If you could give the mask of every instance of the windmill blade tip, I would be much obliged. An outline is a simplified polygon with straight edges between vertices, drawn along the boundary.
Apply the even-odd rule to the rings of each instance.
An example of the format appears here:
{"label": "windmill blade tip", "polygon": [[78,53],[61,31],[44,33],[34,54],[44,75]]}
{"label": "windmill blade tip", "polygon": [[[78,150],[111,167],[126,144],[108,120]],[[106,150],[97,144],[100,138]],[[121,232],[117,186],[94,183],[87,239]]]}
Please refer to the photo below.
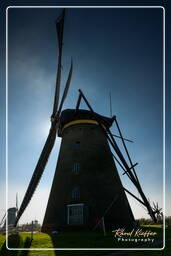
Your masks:
{"label": "windmill blade tip", "polygon": [[71,56],[71,69],[73,69],[73,58]]}

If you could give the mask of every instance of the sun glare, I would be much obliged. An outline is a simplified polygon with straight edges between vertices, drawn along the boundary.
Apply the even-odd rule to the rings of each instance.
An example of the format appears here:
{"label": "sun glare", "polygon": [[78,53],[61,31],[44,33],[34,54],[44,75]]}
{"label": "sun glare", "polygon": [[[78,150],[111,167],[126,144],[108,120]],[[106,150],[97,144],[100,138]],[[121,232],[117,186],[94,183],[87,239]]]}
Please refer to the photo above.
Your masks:
{"label": "sun glare", "polygon": [[39,128],[39,134],[44,138],[46,138],[48,135],[51,123],[50,124],[50,120],[46,120],[45,122],[45,120],[41,122]]}

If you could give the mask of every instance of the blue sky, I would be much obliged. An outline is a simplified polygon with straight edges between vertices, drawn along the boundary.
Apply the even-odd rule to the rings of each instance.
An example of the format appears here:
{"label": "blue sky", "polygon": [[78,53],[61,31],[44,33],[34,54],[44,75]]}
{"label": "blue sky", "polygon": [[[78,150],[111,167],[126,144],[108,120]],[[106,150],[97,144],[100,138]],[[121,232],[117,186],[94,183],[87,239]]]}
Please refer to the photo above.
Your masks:
{"label": "blue sky", "polygon": [[[128,145],[133,161],[140,163],[136,169],[146,195],[153,201],[158,201],[162,208],[162,184],[163,180],[162,137],[163,100],[162,67],[162,25],[163,9],[130,9],[126,8],[94,9],[68,9],[66,13],[62,78],[62,89],[63,89],[72,56],[74,64],[73,76],[69,93],[64,108],[74,108],[78,94],[77,88],[81,88],[87,97],[95,111],[104,115],[109,115],[109,90],[112,95],[112,109],[119,122],[125,137],[131,139],[135,142]],[[8,121],[9,135],[9,154],[8,158],[9,168],[9,206],[13,206],[15,201],[15,193],[18,191],[20,204],[47,136],[52,108],[56,74],[57,54],[57,42],[54,21],[60,13],[60,9],[15,9],[11,8],[9,12],[9,82],[8,87],[9,117]],[[21,222],[29,222],[34,218],[42,221],[55,169],[60,142],[58,137],[55,146],[41,181],[29,206],[23,216]],[[148,216],[138,203],[129,198],[135,217]],[[126,177],[121,176],[124,186],[137,193]],[[2,171],[2,189],[5,176]],[[167,215],[171,214],[171,209],[167,208]],[[168,138],[167,148],[171,145]],[[111,130],[116,134],[116,127]],[[1,143],[4,145],[4,136]],[[122,170],[118,170],[121,175]]]}

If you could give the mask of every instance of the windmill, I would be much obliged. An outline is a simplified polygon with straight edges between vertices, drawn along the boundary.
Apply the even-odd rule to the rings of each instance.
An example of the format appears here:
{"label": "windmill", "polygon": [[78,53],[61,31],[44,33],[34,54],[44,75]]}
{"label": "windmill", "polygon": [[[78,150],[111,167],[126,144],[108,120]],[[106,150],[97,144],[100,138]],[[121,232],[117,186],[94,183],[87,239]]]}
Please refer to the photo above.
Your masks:
{"label": "windmill", "polygon": [[[18,194],[16,194],[16,203],[15,207],[8,208],[8,209],[5,213],[2,219],[1,218],[0,227],[5,228],[5,227],[8,222],[8,227],[12,227],[15,223],[18,210]],[[8,221],[7,219],[8,217]]]}
{"label": "windmill", "polygon": [[2,227],[4,224],[6,216],[6,211],[2,218],[0,223],[0,227]]}
{"label": "windmill", "polygon": [[154,203],[156,202],[153,202],[153,210],[156,215],[157,221],[158,222],[163,219],[163,215],[162,208],[159,207],[158,202]]}
{"label": "windmill", "polygon": [[[98,226],[101,220],[109,227],[120,227],[133,225],[134,221],[134,217],[127,198],[126,193],[128,193],[145,206],[153,221],[157,222],[156,211],[151,206],[144,193],[141,186],[135,170],[137,163],[133,164],[125,142],[126,140],[123,136],[117,120],[116,116],[108,117],[103,116],[95,112],[88,101],[83,92],[79,89],[78,99],[74,109],[68,109],[62,110],[63,104],[67,96],[71,80],[73,66],[71,61],[70,69],[61,101],[59,102],[61,73],[63,42],[63,36],[65,9],[62,13],[56,23],[59,50],[56,85],[53,108],[51,119],[51,125],[48,136],[28,187],[17,215],[15,225],[16,225],[29,203],[40,180],[53,147],[57,136],[62,138],[61,145],[54,177],[45,215],[42,228],[42,232],[50,232],[66,226],[77,227],[82,227],[94,229]],[[140,199],[122,185],[116,166],[115,162],[124,170],[123,175],[127,175],[138,191],[142,199]],[[129,161],[127,161],[124,157],[114,137],[120,138]],[[114,123],[119,135],[113,135],[109,129]],[[79,109],[82,100],[88,109]]]}

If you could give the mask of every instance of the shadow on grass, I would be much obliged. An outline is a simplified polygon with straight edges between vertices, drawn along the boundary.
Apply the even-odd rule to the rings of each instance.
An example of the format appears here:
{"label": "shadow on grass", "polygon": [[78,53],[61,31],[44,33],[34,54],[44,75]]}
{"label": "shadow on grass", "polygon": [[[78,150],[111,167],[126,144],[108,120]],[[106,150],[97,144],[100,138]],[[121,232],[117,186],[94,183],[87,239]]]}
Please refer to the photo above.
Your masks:
{"label": "shadow on grass", "polygon": [[[53,248],[92,248],[96,248],[92,242],[94,238],[94,234],[85,232],[78,232],[78,234],[70,232],[66,232],[64,235],[64,233],[56,234],[51,234],[50,236],[53,246]],[[100,251],[90,250],[86,251],[82,250],[62,250],[58,249],[60,250],[54,250],[55,256],[85,256],[89,255],[98,256],[104,255],[108,253],[108,251]],[[87,238],[89,240],[87,245],[86,246],[87,241],[86,243]],[[98,238],[100,238],[99,234],[98,233]]]}
{"label": "shadow on grass", "polygon": [[16,235],[10,235],[8,238],[8,247],[12,249],[8,250],[6,246],[6,240],[4,243],[1,248],[0,253],[1,256],[27,256],[29,252],[30,251],[11,250],[14,248],[30,248],[32,240],[28,237],[25,240],[23,244],[23,240],[18,234]]}
{"label": "shadow on grass", "polygon": [[[29,237],[28,236],[25,240],[24,245],[23,243],[23,248],[30,248],[31,247],[32,239]],[[29,250],[24,251],[26,250],[22,250],[19,256],[27,256],[29,252]]]}
{"label": "shadow on grass", "polygon": [[[21,239],[19,235],[18,234],[16,235],[12,235],[8,236],[8,247],[11,248],[18,248],[20,244],[20,239]],[[0,255],[3,256],[17,256],[19,251],[15,250],[16,251],[7,249],[6,245],[6,241],[5,241],[1,248]]]}
{"label": "shadow on grass", "polygon": [[[53,248],[58,248],[59,246],[59,242],[57,240],[57,236],[55,235],[50,235],[51,241],[52,239]],[[55,250],[54,251],[55,255],[58,256],[59,256],[59,251]]]}

